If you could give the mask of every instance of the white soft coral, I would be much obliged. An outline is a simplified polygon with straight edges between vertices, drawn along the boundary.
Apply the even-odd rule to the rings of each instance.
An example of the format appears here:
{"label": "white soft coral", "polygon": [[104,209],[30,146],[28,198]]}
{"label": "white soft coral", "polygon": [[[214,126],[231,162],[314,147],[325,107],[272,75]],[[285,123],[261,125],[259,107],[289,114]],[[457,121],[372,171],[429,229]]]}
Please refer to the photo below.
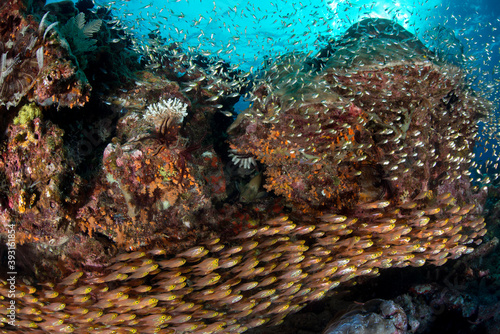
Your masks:
{"label": "white soft coral", "polygon": [[168,100],[162,99],[158,102],[148,106],[145,114],[145,118],[152,123],[157,123],[163,119],[169,117],[178,124],[182,123],[185,116],[187,116],[187,104],[183,103],[183,102],[176,98],[169,98]]}

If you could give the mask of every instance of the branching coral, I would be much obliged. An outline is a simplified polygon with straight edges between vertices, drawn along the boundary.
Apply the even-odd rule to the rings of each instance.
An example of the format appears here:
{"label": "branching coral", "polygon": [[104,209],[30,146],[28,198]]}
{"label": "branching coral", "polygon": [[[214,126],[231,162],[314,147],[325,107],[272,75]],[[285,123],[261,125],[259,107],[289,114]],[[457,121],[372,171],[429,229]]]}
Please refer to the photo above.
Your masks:
{"label": "branching coral", "polygon": [[176,98],[169,98],[168,100],[162,99],[157,103],[149,105],[144,116],[146,118],[148,123],[156,125],[161,122],[160,119],[170,118],[174,122],[178,124],[182,123],[183,119],[187,116],[187,105]]}

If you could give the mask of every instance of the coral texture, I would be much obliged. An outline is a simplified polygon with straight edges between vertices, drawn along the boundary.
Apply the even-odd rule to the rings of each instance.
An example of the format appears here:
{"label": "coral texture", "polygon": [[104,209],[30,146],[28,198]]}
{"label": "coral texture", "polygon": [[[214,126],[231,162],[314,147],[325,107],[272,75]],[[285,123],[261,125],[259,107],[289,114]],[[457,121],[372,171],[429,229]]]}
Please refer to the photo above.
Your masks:
{"label": "coral texture", "polygon": [[[425,49],[409,53],[411,43],[402,31],[363,38],[367,30],[386,31],[387,22],[368,19],[349,31],[342,41],[332,46],[339,52],[313,58],[300,54],[289,54],[269,64],[261,81],[254,83],[253,106],[239,116],[229,130],[230,152],[240,160],[250,155],[255,163],[244,162],[244,167],[261,169],[241,192],[239,200],[220,202],[227,197],[223,164],[214,148],[204,142],[209,121],[213,121],[215,110],[222,108],[215,81],[229,93],[230,87],[220,79],[208,78],[199,68],[190,73],[192,82],[181,89],[178,83],[143,73],[143,80],[122,101],[128,112],[118,120],[116,135],[103,152],[101,170],[89,192],[87,201],[68,215],[87,235],[116,245],[121,252],[91,271],[87,265],[55,283],[21,284],[17,296],[19,332],[91,332],[238,333],[262,324],[279,324],[285,316],[322,297],[341,284],[377,274],[383,268],[441,264],[472,252],[486,232],[482,209],[485,193],[473,191],[468,175],[478,113],[488,113],[488,104],[468,91],[459,68],[433,61]],[[41,161],[27,152],[20,157],[9,152],[9,179],[23,179],[22,170]],[[16,153],[25,141],[33,151],[38,141],[61,137],[37,132],[33,143],[29,133],[9,139]],[[32,205],[32,195],[16,199],[8,212],[23,216]],[[394,322],[402,329],[407,321],[395,305],[381,304],[384,316],[396,315]],[[6,298],[0,302],[0,314],[8,314]],[[62,157],[56,157],[55,174],[64,163]],[[8,293],[7,281],[2,281],[1,295]],[[259,198],[261,182],[269,194]],[[48,142],[41,145],[50,155]],[[29,131],[17,126],[12,131]],[[36,133],[38,117],[32,123]]]}
{"label": "coral texture", "polygon": [[46,26],[47,22],[36,22],[33,17],[23,15],[24,7],[21,0],[6,1],[0,8],[0,14],[3,19],[0,25],[0,106],[12,107],[18,105],[22,98],[26,96],[31,101],[35,101],[42,105],[75,106],[81,106],[88,100],[90,87],[83,76],[68,59],[68,54],[57,39],[52,37],[53,25]]}
{"label": "coral texture", "polygon": [[345,334],[349,333],[370,334],[403,334],[407,333],[408,325],[407,315],[401,306],[392,301],[380,300],[372,300],[349,312],[331,324],[325,329],[324,334]]}

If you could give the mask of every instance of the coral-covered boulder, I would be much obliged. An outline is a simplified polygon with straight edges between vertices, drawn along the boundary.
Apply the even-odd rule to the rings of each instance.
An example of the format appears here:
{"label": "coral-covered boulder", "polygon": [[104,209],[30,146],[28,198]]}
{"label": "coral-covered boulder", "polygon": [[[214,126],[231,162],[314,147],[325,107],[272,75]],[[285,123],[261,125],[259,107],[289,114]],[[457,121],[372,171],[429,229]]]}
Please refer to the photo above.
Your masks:
{"label": "coral-covered boulder", "polygon": [[349,30],[343,38],[312,58],[302,54],[289,54],[268,65],[259,84],[255,85],[253,106],[241,114],[230,128],[230,142],[233,156],[251,156],[265,167],[265,189],[284,198],[297,216],[307,220],[316,217],[328,222],[349,222],[339,233],[329,232],[341,239],[346,235],[372,239],[374,250],[386,249],[390,244],[400,248],[403,234],[407,240],[406,250],[415,253],[394,259],[401,265],[422,265],[426,260],[440,265],[448,258],[472,251],[465,246],[486,233],[484,221],[479,217],[485,193],[476,194],[472,188],[468,170],[470,166],[478,115],[489,111],[489,105],[468,90],[463,72],[458,67],[440,62],[413,37],[401,27],[387,20],[365,20]]}
{"label": "coral-covered boulder", "polygon": [[22,106],[18,115],[9,128],[9,139],[2,151],[0,166],[6,184],[2,191],[2,196],[8,197],[8,206],[2,208],[1,222],[5,224],[15,222],[16,242],[20,244],[34,242],[38,245],[46,245],[59,246],[67,242],[69,238],[66,232],[68,207],[76,203],[79,199],[82,182],[81,178],[74,172],[63,147],[63,131],[57,126],[49,121],[44,121],[41,115],[41,110],[34,104]]}
{"label": "coral-covered boulder", "polygon": [[142,113],[131,112],[119,121],[119,133],[123,143],[117,138],[105,148],[103,159],[103,175],[100,185],[94,192],[91,203],[80,210],[80,218],[90,233],[99,232],[109,237],[120,246],[135,247],[153,244],[159,240],[170,239],[189,241],[204,229],[200,224],[199,216],[201,212],[207,213],[213,211],[212,200],[223,199],[225,195],[225,181],[221,162],[214,150],[210,148],[202,148],[201,145],[188,143],[179,133],[183,119],[187,114],[187,104],[176,98],[168,98],[152,104]]}

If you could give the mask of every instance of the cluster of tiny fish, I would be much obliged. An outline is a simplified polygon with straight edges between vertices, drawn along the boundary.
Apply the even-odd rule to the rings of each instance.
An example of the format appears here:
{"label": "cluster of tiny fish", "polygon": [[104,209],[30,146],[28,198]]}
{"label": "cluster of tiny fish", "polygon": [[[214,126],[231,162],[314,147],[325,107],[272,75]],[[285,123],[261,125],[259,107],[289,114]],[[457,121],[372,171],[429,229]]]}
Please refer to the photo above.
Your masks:
{"label": "cluster of tiny fish", "polygon": [[[369,203],[363,207],[366,215],[378,215],[382,217],[378,225],[367,225],[356,219],[340,215],[326,214],[309,223],[296,223],[284,216],[269,220],[255,228],[245,230],[224,243],[217,238],[173,256],[167,256],[162,249],[121,254],[114,258],[104,274],[96,277],[85,277],[82,272],[76,272],[57,284],[45,283],[38,288],[22,284],[17,287],[18,331],[24,333],[40,329],[44,332],[54,333],[86,330],[95,333],[149,333],[162,329],[162,333],[238,333],[263,324],[278,324],[286,314],[299,310],[309,302],[319,299],[341,283],[360,276],[378,274],[378,268],[421,266],[427,261],[440,265],[450,258],[456,258],[473,250],[468,244],[486,233],[484,219],[468,215],[474,205],[457,207],[451,194],[444,194],[433,199],[438,205],[431,209],[410,211],[408,224],[395,226],[393,218],[398,210],[385,210],[387,202]],[[3,323],[7,323],[7,307],[8,283],[3,280],[0,294],[5,297],[0,304]],[[429,217],[440,211],[444,218],[439,220],[441,225],[426,229]],[[419,196],[413,203],[426,203],[429,196]],[[472,234],[459,234],[464,227],[476,231]]]}
{"label": "cluster of tiny fish", "polygon": [[[340,284],[362,276],[377,275],[379,268],[419,266],[429,263],[437,265],[471,252],[473,243],[478,244],[486,232],[484,219],[480,216],[481,210],[454,198],[450,192],[434,193],[429,189],[405,201],[371,200],[359,203],[356,216],[328,213],[307,220],[295,221],[283,216],[261,222],[228,240],[213,239],[174,255],[168,254],[162,249],[119,254],[100,276],[88,276],[78,271],[57,283],[43,283],[36,287],[20,283],[16,297],[18,328],[7,328],[9,282],[1,281],[0,324],[10,332],[28,333],[32,332],[49,333],[90,332],[95,333],[148,333],[158,331],[165,333],[239,333],[263,324],[278,324],[287,315],[322,297]],[[447,158],[448,163],[461,171],[466,170],[471,158],[468,147],[450,147],[450,151],[465,151]],[[401,136],[388,125],[377,134],[386,147],[398,144]],[[234,161],[250,168],[256,163],[253,157],[232,151]],[[344,81],[338,83],[339,89],[353,83],[356,73],[348,72],[334,75]],[[278,111],[270,107],[273,99],[269,98],[268,115],[256,115],[272,125]],[[387,156],[387,169],[404,164],[403,157]],[[452,129],[443,129],[444,135],[450,143],[463,134]],[[411,142],[418,148],[427,149],[417,132],[412,132]],[[319,158],[305,151],[300,151],[296,155],[313,164]],[[369,92],[363,96],[353,95],[352,100],[358,99],[368,108],[372,106]],[[321,92],[306,92],[303,84],[299,89],[312,99],[321,101]],[[297,79],[279,78],[287,86],[302,85]],[[453,174],[449,183],[460,184],[460,174]],[[410,173],[402,168],[397,172],[401,180]],[[472,140],[472,133],[467,133],[464,142]],[[416,159],[418,168],[423,171],[422,161]],[[466,118],[456,124],[463,125],[470,121]],[[438,158],[437,153],[432,152],[429,159]],[[290,105],[302,102],[288,99]],[[367,158],[360,154],[357,163]],[[286,75],[292,76],[293,72],[287,70]],[[214,103],[221,97],[212,97]],[[399,117],[395,111],[390,117]],[[333,74],[328,84],[333,84]],[[185,92],[196,88],[188,87]]]}

